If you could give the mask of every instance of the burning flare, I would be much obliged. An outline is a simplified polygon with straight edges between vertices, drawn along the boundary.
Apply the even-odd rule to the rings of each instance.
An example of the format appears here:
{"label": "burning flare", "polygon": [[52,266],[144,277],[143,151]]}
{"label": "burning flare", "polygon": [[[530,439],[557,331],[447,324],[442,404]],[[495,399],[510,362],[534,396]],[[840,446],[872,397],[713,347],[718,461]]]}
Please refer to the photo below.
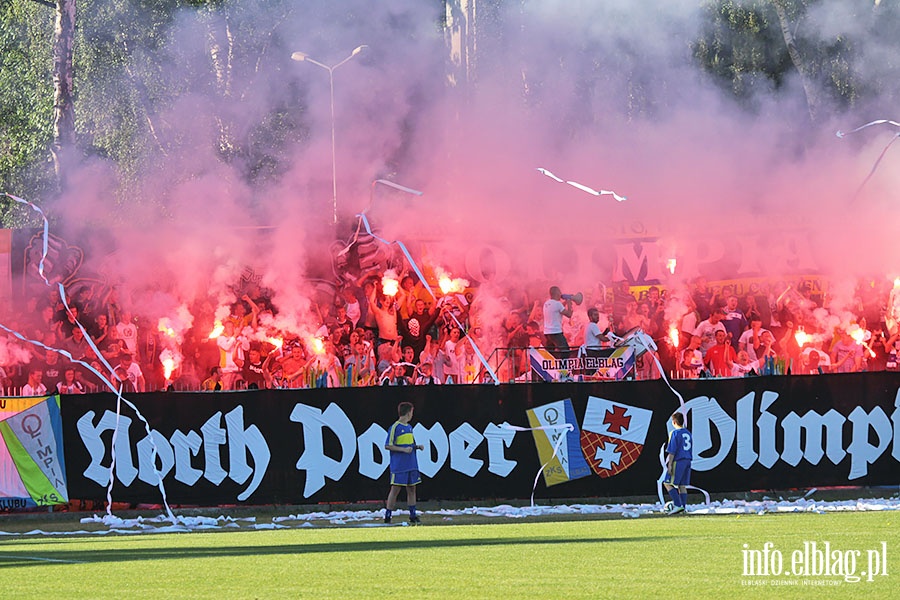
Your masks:
{"label": "burning flare", "polygon": [[167,336],[173,339],[177,339],[177,334],[174,328],[172,327],[170,319],[167,317],[163,317],[159,319],[158,326],[158,330]]}
{"label": "burning flare", "polygon": [[876,354],[866,342],[865,337],[866,332],[867,331],[856,325],[855,324],[850,332],[850,335],[857,344],[862,346],[866,349],[870,356],[870,357],[874,358]]}
{"label": "burning flare", "polygon": [[392,270],[387,270],[382,277],[382,291],[385,296],[392,297],[396,296],[399,291],[399,281],[396,272]]}
{"label": "burning flare", "polygon": [[220,321],[216,321],[213,329],[211,333],[209,334],[208,339],[215,339],[221,336],[224,330],[224,327]]}
{"label": "burning flare", "polygon": [[438,284],[441,290],[444,295],[463,292],[469,285],[469,281],[462,278],[454,278],[447,272],[440,268],[435,268],[436,275],[438,276]]}
{"label": "burning flare", "polygon": [[803,327],[799,327],[794,336],[798,346],[802,348],[806,344],[810,343],[813,337],[806,333]]}
{"label": "burning flare", "polygon": [[677,263],[677,259],[675,258],[671,258],[667,260],[667,268],[672,275],[674,276]]}
{"label": "burning flare", "polygon": [[679,332],[678,327],[673,325],[669,328],[668,336],[673,348],[679,348]]}
{"label": "burning flare", "polygon": [[172,374],[178,367],[181,361],[181,355],[175,351],[169,349],[165,349],[160,354],[160,361],[164,369],[164,376],[167,383],[170,381]]}

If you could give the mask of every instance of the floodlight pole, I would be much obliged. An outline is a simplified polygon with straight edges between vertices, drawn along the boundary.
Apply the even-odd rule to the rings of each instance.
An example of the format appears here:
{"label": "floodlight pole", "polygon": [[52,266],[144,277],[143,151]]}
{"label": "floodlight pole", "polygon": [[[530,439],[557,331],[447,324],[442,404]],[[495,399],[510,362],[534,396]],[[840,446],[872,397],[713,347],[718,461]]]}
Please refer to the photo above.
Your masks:
{"label": "floodlight pole", "polygon": [[332,200],[333,216],[333,224],[337,224],[337,201],[336,178],[336,144],[335,125],[336,121],[335,117],[333,72],[339,67],[349,61],[367,47],[366,45],[360,45],[354,49],[348,57],[333,66],[326,65],[312,58],[305,53],[300,51],[294,52],[291,56],[292,60],[300,62],[307,62],[326,70],[329,75],[330,107],[331,121],[331,147],[332,169],[333,196]]}

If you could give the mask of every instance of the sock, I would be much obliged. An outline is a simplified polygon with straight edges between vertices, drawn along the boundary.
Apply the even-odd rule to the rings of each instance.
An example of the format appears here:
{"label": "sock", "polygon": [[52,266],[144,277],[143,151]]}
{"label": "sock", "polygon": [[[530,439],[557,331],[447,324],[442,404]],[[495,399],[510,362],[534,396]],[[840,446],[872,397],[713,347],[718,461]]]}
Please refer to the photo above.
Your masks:
{"label": "sock", "polygon": [[385,510],[385,518],[391,518],[392,514],[392,510],[387,508]]}
{"label": "sock", "polygon": [[415,520],[416,516],[416,506],[414,505],[410,505],[409,508],[410,518]]}
{"label": "sock", "polygon": [[681,502],[680,495],[676,487],[669,490],[669,494],[672,499],[675,506],[681,506]]}
{"label": "sock", "polygon": [[686,492],[684,493],[679,493],[680,497],[681,505],[682,506],[686,507],[687,499],[687,494]]}

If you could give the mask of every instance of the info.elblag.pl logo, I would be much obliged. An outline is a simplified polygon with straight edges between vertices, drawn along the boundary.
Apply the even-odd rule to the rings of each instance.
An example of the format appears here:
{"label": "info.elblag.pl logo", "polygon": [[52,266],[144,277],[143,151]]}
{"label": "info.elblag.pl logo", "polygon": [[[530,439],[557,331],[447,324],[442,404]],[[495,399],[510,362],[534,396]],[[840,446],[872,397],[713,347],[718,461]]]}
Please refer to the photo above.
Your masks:
{"label": "info.elblag.pl logo", "polygon": [[879,547],[868,549],[844,549],[834,546],[829,542],[804,541],[801,547],[783,551],[771,542],[765,542],[761,548],[751,548],[749,544],[743,544],[742,556],[743,566],[742,585],[796,585],[800,586],[817,585],[839,585],[843,582],[856,583],[862,581],[871,582],[888,575],[887,542],[880,542]]}

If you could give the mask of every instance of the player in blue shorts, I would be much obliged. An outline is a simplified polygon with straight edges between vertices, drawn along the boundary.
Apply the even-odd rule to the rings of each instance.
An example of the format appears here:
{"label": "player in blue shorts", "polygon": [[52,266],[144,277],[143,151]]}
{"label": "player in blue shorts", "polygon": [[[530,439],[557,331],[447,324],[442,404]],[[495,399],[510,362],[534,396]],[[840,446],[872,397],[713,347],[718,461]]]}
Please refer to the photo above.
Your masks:
{"label": "player in blue shorts", "polygon": [[391,487],[386,502],[384,521],[387,524],[391,523],[392,514],[401,488],[405,488],[411,524],[417,525],[420,521],[416,513],[416,487],[421,481],[418,469],[416,450],[423,450],[423,445],[416,445],[413,435],[413,428],[410,424],[413,415],[414,405],[408,402],[403,402],[398,405],[398,419],[390,428],[385,446],[390,453],[390,465]]}
{"label": "player in blue shorts", "polygon": [[663,484],[673,501],[673,506],[667,514],[672,515],[684,512],[686,508],[687,492],[687,487],[690,483],[690,479],[692,455],[692,437],[690,432],[684,425],[685,421],[684,414],[676,411],[671,417],[671,421],[674,428],[669,437],[666,453],[666,462],[667,474]]}

